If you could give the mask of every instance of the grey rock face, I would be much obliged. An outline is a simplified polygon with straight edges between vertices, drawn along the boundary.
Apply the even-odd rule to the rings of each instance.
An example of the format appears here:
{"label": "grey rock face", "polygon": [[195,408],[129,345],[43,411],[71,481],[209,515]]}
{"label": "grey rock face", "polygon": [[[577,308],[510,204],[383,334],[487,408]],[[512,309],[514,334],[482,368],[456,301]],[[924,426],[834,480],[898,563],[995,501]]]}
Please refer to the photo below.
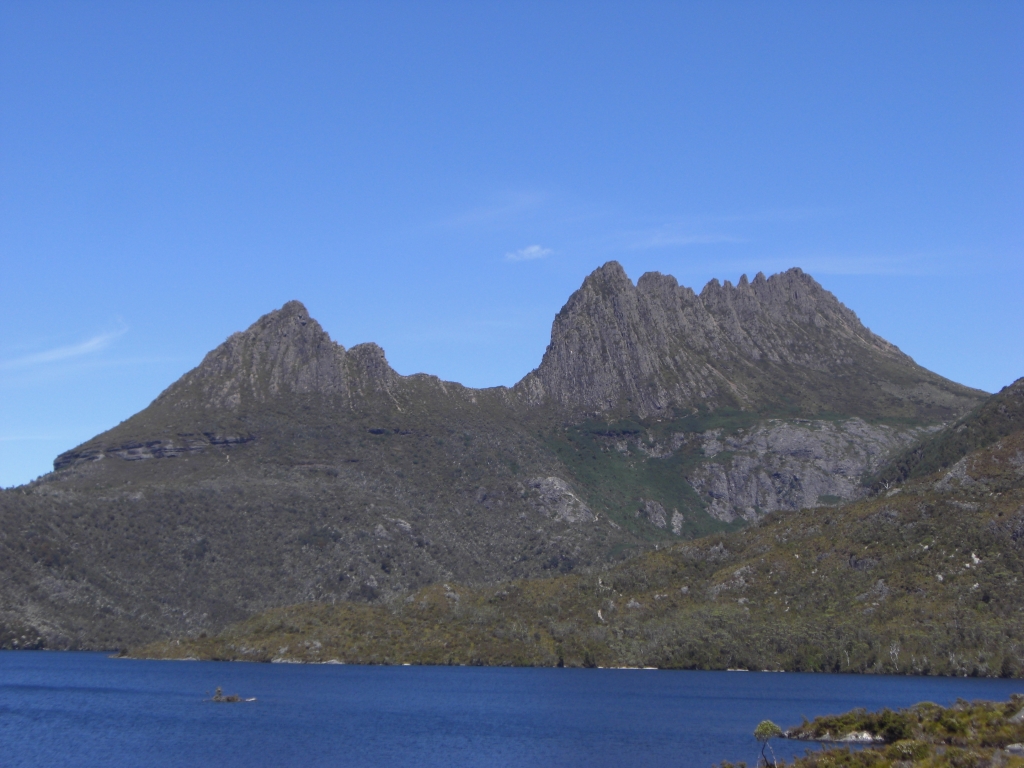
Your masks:
{"label": "grey rock face", "polygon": [[540,366],[517,384],[514,390],[530,404],[551,403],[578,415],[621,411],[644,417],[694,409],[795,407],[804,412],[830,411],[872,417],[887,415],[952,418],[973,406],[982,393],[957,385],[917,366],[907,355],[863,326],[854,313],[798,268],[766,278],[761,272],[750,282],[744,275],[736,286],[712,280],[698,295],[669,276],[647,272],[634,287],[619,264],[611,261],[591,274],[554,319],[551,340]]}
{"label": "grey rock face", "polygon": [[110,458],[132,461],[166,458],[177,458],[193,454],[201,454],[211,448],[243,444],[256,439],[251,435],[227,435],[212,433],[204,434],[181,434],[168,440],[131,441],[111,446],[95,446],[79,450],[65,452],[54,460],[54,469],[58,470]]}
{"label": "grey rock face", "polygon": [[767,513],[782,510],[792,511],[853,500],[866,494],[860,478],[877,469],[885,459],[928,433],[925,428],[903,429],[869,424],[857,418],[842,422],[820,421],[772,421],[737,435],[722,438],[720,429],[700,435],[704,454],[708,459],[686,478],[706,501],[709,513],[721,520],[730,521],[740,517],[751,521]]}
{"label": "grey rock face", "polygon": [[957,486],[969,486],[974,484],[975,482],[968,472],[968,459],[965,457],[957,461],[943,476],[939,481],[935,483],[934,489],[941,492],[947,492]]}
{"label": "grey rock face", "polygon": [[349,350],[334,342],[300,302],[291,300],[280,309],[266,314],[244,332],[235,333],[205,357],[201,364],[161,394],[156,403],[169,400],[177,407],[201,406],[210,409],[236,410],[244,404],[264,403],[286,394],[313,394],[350,398],[370,392],[388,391],[400,378],[386,361],[383,350],[377,344],[361,344]]}
{"label": "grey rock face", "polygon": [[[668,523],[668,517],[665,508],[661,503],[651,500],[644,500],[641,508],[635,513],[639,517],[642,513],[646,520],[656,527],[661,529],[665,529]],[[680,514],[676,510],[675,515]]]}
{"label": "grey rock face", "polygon": [[560,522],[575,523],[585,523],[597,521],[597,517],[573,491],[567,482],[557,477],[539,477],[530,481],[530,488],[536,492],[536,508],[544,515]]}

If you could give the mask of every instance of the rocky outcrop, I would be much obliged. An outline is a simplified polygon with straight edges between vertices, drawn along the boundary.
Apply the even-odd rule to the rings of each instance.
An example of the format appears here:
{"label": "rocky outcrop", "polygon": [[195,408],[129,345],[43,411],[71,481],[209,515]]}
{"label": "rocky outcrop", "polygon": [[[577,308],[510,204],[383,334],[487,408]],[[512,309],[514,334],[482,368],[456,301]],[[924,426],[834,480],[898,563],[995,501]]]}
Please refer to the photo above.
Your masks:
{"label": "rocky outcrop", "polygon": [[832,412],[867,417],[894,416],[939,419],[953,419],[975,405],[983,393],[958,385],[917,366],[907,355],[863,326],[854,313],[800,269],[794,269],[766,278],[761,272],[750,282],[744,275],[736,286],[712,280],[699,294],[660,273],[645,273],[634,286],[618,263],[609,262],[590,275],[555,317],[550,342],[540,366],[515,386],[518,394],[532,404],[550,403],[577,415],[619,412],[649,417],[730,407],[762,411],[776,409],[805,414]]}
{"label": "rocky outcrop", "polygon": [[389,365],[381,348],[371,343],[359,345],[349,350],[334,342],[300,302],[291,300],[281,308],[264,315],[245,331],[234,334],[207,355],[202,362],[159,396],[155,404],[159,406],[168,404],[175,408],[237,411],[242,405],[253,406],[289,394],[314,394],[351,401],[352,397],[387,391],[401,378]]}
{"label": "rocky outcrop", "polygon": [[666,528],[671,518],[662,504],[653,500],[643,499],[641,505],[635,514],[638,517],[642,516],[651,524],[657,528],[664,529]]}
{"label": "rocky outcrop", "polygon": [[784,421],[776,420],[724,437],[718,429],[699,435],[706,460],[686,477],[704,499],[709,513],[721,521],[740,519],[754,520],[770,512],[791,511],[852,501],[865,495],[868,490],[862,483],[864,476],[875,471],[886,458],[932,431],[924,428],[910,429],[868,424],[859,418],[840,422],[813,420]]}
{"label": "rocky outcrop", "polygon": [[590,275],[557,315],[552,326],[551,340],[540,366],[515,386],[532,403],[552,402],[575,411],[605,412],[622,405],[643,416],[664,411],[675,402],[702,402],[712,407],[746,401],[743,393],[733,391],[725,377],[703,359],[710,353],[716,355],[725,352],[716,333],[714,320],[691,290],[677,286],[672,278],[661,279],[660,275],[644,275],[641,289],[632,284],[618,262],[610,262]]}
{"label": "rocky outcrop", "polygon": [[595,522],[597,518],[590,508],[578,497],[567,482],[557,477],[538,477],[530,481],[529,485],[535,494],[534,503],[537,510],[545,516],[560,522],[575,523]]}
{"label": "rocky outcrop", "polygon": [[90,447],[66,452],[59,455],[54,461],[54,471],[99,461],[107,458],[116,458],[127,461],[136,461],[163,458],[175,458],[193,454],[200,454],[212,447],[218,447],[240,445],[256,439],[253,435],[219,435],[215,433],[199,434],[179,434],[176,439],[160,440],[152,440],[144,442],[127,442],[119,445]]}

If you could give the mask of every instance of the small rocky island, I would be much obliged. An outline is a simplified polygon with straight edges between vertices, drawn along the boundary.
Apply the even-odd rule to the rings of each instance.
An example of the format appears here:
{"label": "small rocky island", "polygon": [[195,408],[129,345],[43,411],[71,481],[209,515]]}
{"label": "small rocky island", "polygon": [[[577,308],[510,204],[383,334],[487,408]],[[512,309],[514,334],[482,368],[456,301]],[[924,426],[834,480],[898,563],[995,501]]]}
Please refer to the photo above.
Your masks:
{"label": "small rocky island", "polygon": [[256,701],[256,697],[247,698],[243,698],[236,694],[225,695],[219,685],[215,690],[214,694],[209,701],[216,703],[233,703],[252,702]]}

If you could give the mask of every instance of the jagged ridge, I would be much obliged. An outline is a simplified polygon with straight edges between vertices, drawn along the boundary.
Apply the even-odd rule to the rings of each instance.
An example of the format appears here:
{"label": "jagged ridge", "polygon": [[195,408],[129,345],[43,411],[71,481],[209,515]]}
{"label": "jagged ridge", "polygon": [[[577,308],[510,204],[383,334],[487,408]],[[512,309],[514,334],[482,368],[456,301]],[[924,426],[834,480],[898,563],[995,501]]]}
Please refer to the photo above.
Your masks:
{"label": "jagged ridge", "polygon": [[611,261],[590,275],[558,314],[541,365],[515,387],[530,403],[552,402],[576,414],[626,412],[645,417],[728,407],[806,415],[828,412],[872,418],[890,417],[932,420],[951,419],[975,404],[983,393],[955,384],[917,365],[901,351],[863,326],[856,315],[799,268],[765,278],[760,272],[751,283],[744,274],[737,286],[712,280],[699,295],[670,276],[647,272],[634,286],[618,263]]}

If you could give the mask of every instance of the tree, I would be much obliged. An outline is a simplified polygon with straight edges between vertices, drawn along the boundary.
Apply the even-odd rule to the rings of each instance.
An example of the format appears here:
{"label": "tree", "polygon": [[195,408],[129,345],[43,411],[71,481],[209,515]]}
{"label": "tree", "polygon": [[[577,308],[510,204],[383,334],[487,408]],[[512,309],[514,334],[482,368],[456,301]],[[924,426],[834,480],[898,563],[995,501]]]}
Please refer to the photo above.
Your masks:
{"label": "tree", "polygon": [[[761,755],[765,765],[776,765],[774,753],[770,746],[770,739],[784,735],[779,726],[769,720],[762,720],[755,729],[753,734],[756,740],[762,744],[761,751]],[[766,747],[771,751],[772,757],[770,763],[764,751]]]}

